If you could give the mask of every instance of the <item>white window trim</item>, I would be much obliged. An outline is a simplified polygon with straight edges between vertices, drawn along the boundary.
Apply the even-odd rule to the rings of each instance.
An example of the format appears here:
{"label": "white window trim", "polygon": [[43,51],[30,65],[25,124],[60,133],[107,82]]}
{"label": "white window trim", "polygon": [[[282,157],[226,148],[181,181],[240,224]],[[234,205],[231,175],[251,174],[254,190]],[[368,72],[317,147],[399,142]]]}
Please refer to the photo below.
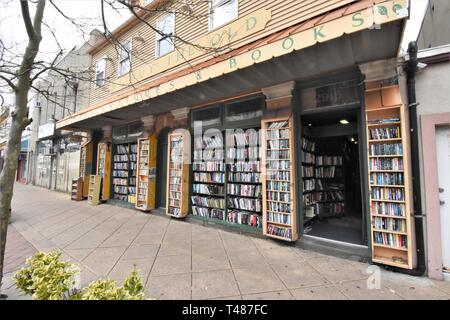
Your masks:
{"label": "white window trim", "polygon": [[208,1],[208,26],[209,32],[213,31],[222,27],[232,22],[237,20],[239,17],[239,0],[235,0],[236,11],[236,15],[235,18],[219,26],[213,27],[211,9],[213,0],[209,0],[211,1]]}
{"label": "white window trim", "polygon": [[[97,87],[101,87],[105,85],[106,81],[106,69],[107,57],[105,56],[99,59],[95,62],[95,83]],[[103,72],[104,74],[103,83],[102,85],[98,85],[97,80],[97,76],[98,72],[97,70],[97,66],[100,61],[103,61],[104,63],[104,68]]]}
{"label": "white window trim", "polygon": [[[159,52],[158,41],[160,40],[158,37],[159,35],[157,31],[155,31],[155,59],[157,59],[166,55],[174,51],[175,47],[175,45],[173,42],[173,49],[170,51],[162,55],[159,54]],[[156,26],[157,27],[160,21],[164,19],[168,16],[172,16],[173,20],[173,36],[175,36],[175,13],[168,13],[164,15],[163,15],[157,19]]]}
{"label": "white window trim", "polygon": [[[132,50],[133,46],[132,39],[128,39],[122,43],[119,49],[118,59],[118,63],[117,70],[118,77],[121,77],[131,72],[132,68]],[[120,56],[120,52],[123,48],[122,46],[128,42],[130,42],[129,60],[130,62],[130,69],[126,72],[122,74],[120,72],[120,63],[121,65]]]}

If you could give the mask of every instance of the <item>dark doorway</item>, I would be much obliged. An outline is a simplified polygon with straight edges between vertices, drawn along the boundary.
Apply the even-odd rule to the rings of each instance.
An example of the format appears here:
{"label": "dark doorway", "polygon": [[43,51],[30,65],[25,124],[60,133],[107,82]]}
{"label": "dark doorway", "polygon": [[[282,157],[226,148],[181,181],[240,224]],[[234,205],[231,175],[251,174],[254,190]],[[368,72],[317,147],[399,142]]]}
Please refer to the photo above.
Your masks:
{"label": "dark doorway", "polygon": [[167,178],[167,163],[168,141],[168,136],[170,129],[165,127],[158,136],[157,155],[157,177],[156,200],[156,206],[160,208],[166,208],[166,200]]}

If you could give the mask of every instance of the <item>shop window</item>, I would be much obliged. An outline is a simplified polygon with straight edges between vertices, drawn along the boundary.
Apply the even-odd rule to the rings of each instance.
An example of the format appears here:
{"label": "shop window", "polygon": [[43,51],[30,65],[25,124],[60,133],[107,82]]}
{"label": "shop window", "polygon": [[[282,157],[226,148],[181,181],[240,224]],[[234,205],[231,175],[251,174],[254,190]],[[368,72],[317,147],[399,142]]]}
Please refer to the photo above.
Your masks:
{"label": "shop window", "polygon": [[192,114],[192,118],[193,126],[204,126],[220,125],[221,123],[221,110],[220,106],[213,106],[215,107],[210,107],[200,110],[194,111]]}
{"label": "shop window", "polygon": [[143,124],[141,123],[133,123],[135,124],[130,124],[128,127],[128,138],[137,137],[139,137],[143,132]]}
{"label": "shop window", "polygon": [[210,3],[209,26],[210,30],[215,29],[229,22],[238,18],[238,0],[211,0]]}
{"label": "shop window", "polygon": [[360,101],[358,89],[358,84],[357,80],[351,80],[332,84],[304,89],[301,91],[301,103],[304,110],[316,108],[338,106],[342,106],[357,103]]}
{"label": "shop window", "polygon": [[159,57],[164,55],[174,50],[174,44],[173,40],[175,23],[175,17],[172,13],[164,16],[158,20],[156,26],[157,30],[156,35],[156,56]]}
{"label": "shop window", "polygon": [[258,99],[253,99],[231,103],[225,106],[225,119],[227,122],[240,121],[260,118],[263,114],[263,102],[261,98],[256,98]]}
{"label": "shop window", "polygon": [[127,137],[127,126],[120,126],[118,127],[114,127],[113,130],[113,140],[125,140]]}
{"label": "shop window", "polygon": [[129,72],[131,68],[131,46],[132,48],[131,40],[128,41],[122,44],[119,51],[119,60],[118,75],[121,76]]}
{"label": "shop window", "polygon": [[97,86],[103,86],[105,83],[106,62],[106,60],[104,59],[102,59],[98,61],[97,60],[96,65],[95,82]]}

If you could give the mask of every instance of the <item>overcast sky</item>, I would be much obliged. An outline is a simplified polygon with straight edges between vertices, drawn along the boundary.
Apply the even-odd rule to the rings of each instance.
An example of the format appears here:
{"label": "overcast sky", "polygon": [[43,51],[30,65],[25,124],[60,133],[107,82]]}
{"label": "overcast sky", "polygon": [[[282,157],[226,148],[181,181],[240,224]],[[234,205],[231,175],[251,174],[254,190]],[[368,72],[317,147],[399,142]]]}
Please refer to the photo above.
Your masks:
{"label": "overcast sky", "polygon": [[[58,50],[58,46],[55,41],[50,29],[52,29],[61,47],[68,51],[77,45],[82,45],[88,38],[88,32],[95,28],[102,28],[100,0],[53,0],[64,14],[78,22],[83,24],[85,33],[83,33],[68,20],[61,15],[49,2],[47,2],[44,16],[45,22],[49,27],[44,26],[43,32],[44,36],[40,47],[43,54],[51,59]],[[16,0],[0,0],[0,38],[4,41],[6,46],[18,45],[19,48],[26,44],[26,34],[21,17],[20,10],[20,3]],[[428,0],[411,0],[411,17],[407,24],[402,43],[402,48],[406,49],[409,42],[417,39]],[[108,27],[112,30],[117,27],[130,16],[129,10],[118,5],[121,9],[117,12],[108,6],[104,6],[107,18]]]}

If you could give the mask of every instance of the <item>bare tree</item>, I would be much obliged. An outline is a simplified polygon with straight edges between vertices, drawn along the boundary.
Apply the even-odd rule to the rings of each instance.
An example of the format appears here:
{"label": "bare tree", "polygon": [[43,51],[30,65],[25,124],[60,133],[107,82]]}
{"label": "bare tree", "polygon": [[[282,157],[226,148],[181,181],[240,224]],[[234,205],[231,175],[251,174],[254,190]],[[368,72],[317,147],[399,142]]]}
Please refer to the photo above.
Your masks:
{"label": "bare tree", "polygon": [[[13,94],[15,101],[10,114],[11,118],[5,131],[8,137],[4,166],[0,176],[0,289],[1,289],[8,224],[11,216],[11,203],[13,195],[14,182],[18,164],[22,132],[32,121],[28,116],[28,97],[31,90],[43,95],[48,101],[62,108],[66,108],[54,95],[55,90],[54,85],[47,77],[49,73],[64,78],[70,86],[71,79],[75,78],[80,81],[95,81],[94,72],[91,68],[73,71],[68,68],[60,68],[58,64],[64,55],[64,51],[59,43],[55,31],[44,21],[44,10],[47,4],[52,6],[67,22],[71,24],[84,36],[88,35],[92,26],[86,26],[86,21],[77,21],[76,17],[71,17],[56,4],[57,0],[38,0],[34,1],[20,0],[21,18],[27,34],[26,47],[21,53],[15,48],[8,48],[0,38],[0,105],[5,104],[4,94]],[[100,7],[99,27],[104,38],[112,44],[118,54],[122,46],[121,41],[109,27],[106,18],[105,8],[118,12],[122,9],[126,9],[134,18],[151,30],[163,37],[167,36],[155,26],[148,22],[145,16],[152,13],[165,12],[185,16],[200,24],[204,22],[205,13],[199,13],[194,10],[186,10],[176,5],[178,1],[172,1],[167,4],[150,8],[142,6],[138,0],[98,0]],[[42,31],[43,27],[48,29],[59,49],[54,53],[52,58],[44,58],[40,56],[40,46],[43,35]],[[219,53],[227,47],[215,48],[203,47],[174,35],[170,35],[175,49],[182,55],[181,45],[189,45],[206,53]],[[193,6],[203,5],[206,0],[183,0],[181,4]],[[105,82],[114,83],[115,77],[105,78]],[[29,3],[35,4],[35,10],[30,10]],[[129,87],[133,86],[131,77]],[[135,58],[139,58],[138,52]],[[34,12],[33,18],[30,13]]]}

